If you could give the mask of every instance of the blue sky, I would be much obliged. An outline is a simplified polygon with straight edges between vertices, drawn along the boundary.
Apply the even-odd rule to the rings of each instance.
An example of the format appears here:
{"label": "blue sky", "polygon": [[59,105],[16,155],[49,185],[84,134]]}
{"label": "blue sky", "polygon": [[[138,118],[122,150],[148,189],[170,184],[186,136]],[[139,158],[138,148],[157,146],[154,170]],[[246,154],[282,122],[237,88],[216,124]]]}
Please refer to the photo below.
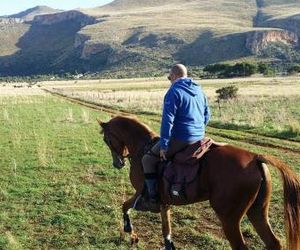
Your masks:
{"label": "blue sky", "polygon": [[79,8],[86,8],[100,6],[113,1],[111,0],[0,0],[0,15],[5,15],[14,14],[36,6],[39,5],[45,5],[54,8],[67,10],[72,9]]}

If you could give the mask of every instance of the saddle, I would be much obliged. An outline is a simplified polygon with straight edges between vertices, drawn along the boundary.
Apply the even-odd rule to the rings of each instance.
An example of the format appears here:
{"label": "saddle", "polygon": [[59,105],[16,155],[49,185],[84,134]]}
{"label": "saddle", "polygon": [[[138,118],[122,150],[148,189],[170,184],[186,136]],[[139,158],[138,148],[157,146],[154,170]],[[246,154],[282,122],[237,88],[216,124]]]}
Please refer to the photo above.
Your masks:
{"label": "saddle", "polygon": [[167,197],[167,203],[174,204],[184,204],[192,200],[195,195],[195,188],[191,185],[198,176],[200,174],[201,168],[203,164],[202,159],[203,155],[207,152],[213,147],[223,146],[227,144],[213,142],[213,140],[209,138],[206,138],[202,140],[190,145],[183,150],[177,153],[172,160],[166,163],[160,163],[159,168],[159,172],[162,178],[164,197]]}

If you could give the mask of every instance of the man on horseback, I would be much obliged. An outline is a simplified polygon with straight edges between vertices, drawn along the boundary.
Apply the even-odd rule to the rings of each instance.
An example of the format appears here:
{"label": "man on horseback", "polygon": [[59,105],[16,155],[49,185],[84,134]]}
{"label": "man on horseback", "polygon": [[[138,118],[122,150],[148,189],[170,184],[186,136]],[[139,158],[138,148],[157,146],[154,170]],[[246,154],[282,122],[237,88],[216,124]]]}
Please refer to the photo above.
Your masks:
{"label": "man on horseback", "polygon": [[185,66],[181,64],[175,64],[172,68],[168,77],[171,83],[171,85],[164,98],[163,111],[160,135],[160,140],[143,156],[142,161],[145,177],[145,185],[148,196],[145,206],[157,210],[159,203],[157,195],[158,187],[157,183],[158,181],[156,167],[160,160],[165,161],[173,157],[178,152],[182,150],[187,146],[203,139],[205,135],[205,127],[209,121],[210,115],[207,99],[200,86],[191,79],[187,77],[187,70]]}

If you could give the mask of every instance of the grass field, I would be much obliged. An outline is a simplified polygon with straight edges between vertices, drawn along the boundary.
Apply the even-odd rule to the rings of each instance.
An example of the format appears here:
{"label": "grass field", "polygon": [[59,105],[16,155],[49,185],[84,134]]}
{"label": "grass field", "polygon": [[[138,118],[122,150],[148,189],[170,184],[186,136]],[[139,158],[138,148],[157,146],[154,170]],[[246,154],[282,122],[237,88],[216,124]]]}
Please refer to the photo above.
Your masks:
{"label": "grass field", "polygon": [[[96,119],[109,120],[111,113],[103,111],[94,110],[58,97],[43,94],[29,95],[9,96],[0,96],[0,145],[1,153],[0,164],[2,171],[0,186],[0,249],[129,249],[129,239],[120,240],[120,231],[122,224],[121,203],[134,192],[128,181],[128,167],[120,171],[112,167],[110,154],[101,137]],[[179,249],[230,249],[224,237],[220,225],[208,203],[206,202],[183,207],[173,207],[174,240]],[[300,143],[268,137],[264,137],[245,130],[238,131],[216,127],[210,127],[207,134],[216,140],[226,142],[257,152],[275,155],[291,165],[298,174],[300,170]],[[139,249],[157,249],[161,246],[160,219],[157,214],[132,212],[131,215],[133,224],[140,237]],[[273,179],[273,195],[271,207],[271,223],[277,235],[283,240],[284,230],[282,199],[282,187],[279,174],[270,167]],[[246,239],[253,249],[263,249],[262,243],[250,225],[246,218],[241,225]],[[159,127],[159,114],[149,114],[143,112],[136,115],[158,133]],[[76,88],[81,89],[78,85],[61,84],[56,88]],[[107,84],[99,82],[88,86],[94,88]],[[111,109],[112,113],[116,113],[115,109]]]}

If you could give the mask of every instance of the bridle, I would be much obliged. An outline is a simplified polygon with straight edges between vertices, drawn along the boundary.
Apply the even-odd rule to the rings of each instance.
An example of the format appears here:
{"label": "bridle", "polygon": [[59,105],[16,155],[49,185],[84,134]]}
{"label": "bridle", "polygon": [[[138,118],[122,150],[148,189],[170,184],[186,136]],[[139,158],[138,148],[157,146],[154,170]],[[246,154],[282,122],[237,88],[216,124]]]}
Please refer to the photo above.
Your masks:
{"label": "bridle", "polygon": [[119,141],[119,137],[114,134],[110,132],[108,128],[104,128],[103,130],[104,134],[104,138],[103,139],[110,149],[118,158],[122,158],[124,159],[128,158],[130,162],[131,162],[133,158],[138,157],[138,158],[141,157],[146,154],[150,154],[152,153],[151,149],[154,144],[159,140],[159,137],[150,138],[146,143],[145,146],[140,149],[135,155],[135,157],[128,152],[127,156],[126,154],[125,156],[120,154],[113,145],[111,141],[110,137],[112,137],[117,141]]}
{"label": "bridle", "polygon": [[[129,152],[126,156],[122,155],[119,153],[118,152],[111,142],[110,137],[116,138],[114,139],[118,141],[119,141],[119,138],[115,135],[109,131],[106,131],[109,129],[106,129],[108,128],[104,129],[104,139],[103,139],[105,143],[106,143],[113,153],[114,153],[120,158],[130,158]],[[109,137],[108,135],[109,133]]]}

